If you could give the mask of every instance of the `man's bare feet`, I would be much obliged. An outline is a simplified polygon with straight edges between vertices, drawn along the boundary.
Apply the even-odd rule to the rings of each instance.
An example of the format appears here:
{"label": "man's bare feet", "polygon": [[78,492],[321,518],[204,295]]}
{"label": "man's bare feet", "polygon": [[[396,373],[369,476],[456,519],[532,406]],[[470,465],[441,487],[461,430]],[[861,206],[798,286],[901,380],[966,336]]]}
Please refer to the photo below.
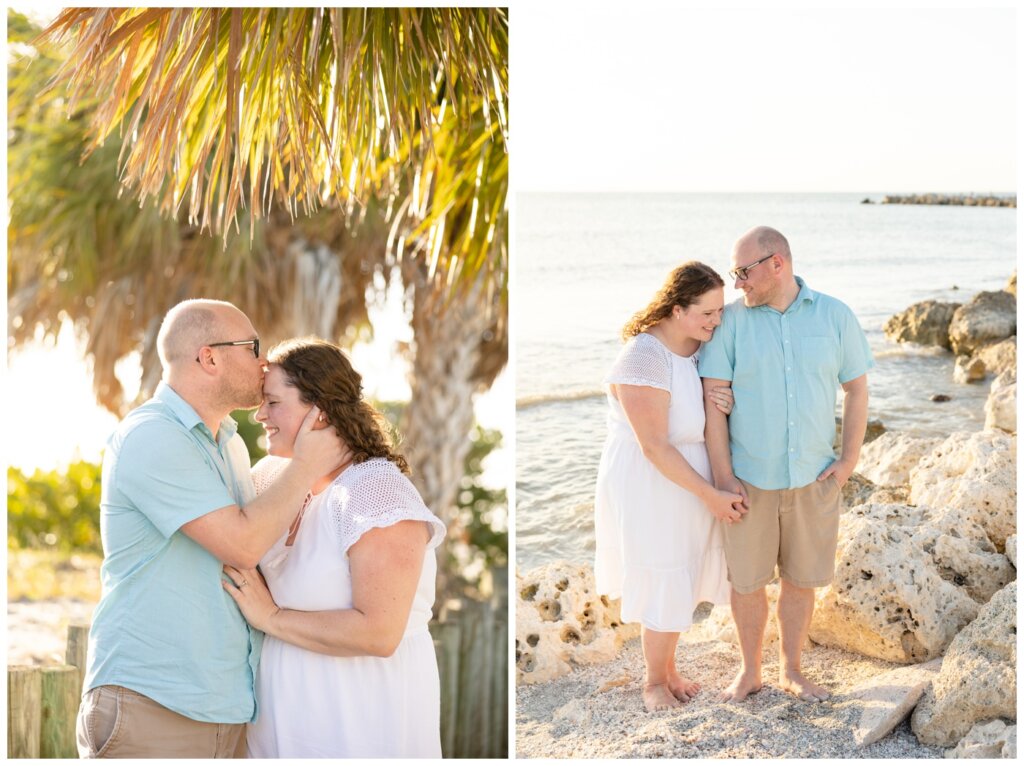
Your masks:
{"label": "man's bare feet", "polygon": [[675,697],[666,684],[645,684],[642,695],[646,709],[650,712],[655,712],[667,710],[681,706],[680,701]]}
{"label": "man's bare feet", "polygon": [[718,698],[718,702],[739,702],[745,699],[749,695],[758,692],[762,687],[760,673],[748,673],[741,669],[732,683]]}
{"label": "man's bare feet", "polygon": [[668,671],[667,685],[670,691],[679,701],[684,703],[689,701],[698,694],[701,688],[699,684],[682,676],[673,668]]}
{"label": "man's bare feet", "polygon": [[811,682],[797,670],[780,669],[779,684],[782,689],[804,701],[813,702],[823,701],[831,695],[827,689]]}

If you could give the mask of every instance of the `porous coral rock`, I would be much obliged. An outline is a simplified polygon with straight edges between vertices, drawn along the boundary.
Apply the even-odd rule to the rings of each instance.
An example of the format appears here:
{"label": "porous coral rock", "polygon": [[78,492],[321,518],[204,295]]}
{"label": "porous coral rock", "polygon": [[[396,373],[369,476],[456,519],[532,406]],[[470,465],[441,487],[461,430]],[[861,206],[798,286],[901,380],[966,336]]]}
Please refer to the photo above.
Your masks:
{"label": "porous coral rock", "polygon": [[898,342],[911,342],[923,345],[933,345],[950,349],[949,327],[955,312],[962,305],[958,303],[945,303],[932,300],[927,300],[912,305],[902,312],[891,317],[886,322],[883,328],[886,338]]}
{"label": "porous coral rock", "polygon": [[901,432],[891,431],[882,435],[874,441],[862,447],[856,471],[879,486],[900,486],[909,484],[909,473],[925,455],[929,453],[942,442],[941,438],[915,437]]}
{"label": "porous coral rock", "polygon": [[639,634],[639,625],[623,625],[619,615],[619,602],[610,600],[597,594],[593,574],[589,567],[557,562],[536,568],[516,578],[516,665],[517,683],[537,683],[551,680],[570,672],[573,665],[603,662],[614,658],[623,642]]}
{"label": "porous coral rock", "polygon": [[980,358],[964,355],[956,357],[953,375],[953,379],[955,383],[966,384],[979,382],[985,379],[986,375],[986,367],[984,363]]}
{"label": "porous coral rock", "polygon": [[1016,559],[1017,537],[1015,533],[1006,540],[1005,554],[1016,570]]}
{"label": "porous coral rock", "polygon": [[979,612],[977,618],[957,635],[945,654],[942,668],[912,715],[911,726],[919,741],[926,744],[948,747],[957,743],[979,722],[997,718],[1016,719],[1016,581],[997,593]]}
{"label": "porous coral rock", "polygon": [[1002,374],[993,381],[984,409],[986,417],[985,422],[985,429],[991,429],[995,428],[1011,433],[1016,433],[1016,379],[1015,372],[1007,372]]}
{"label": "porous coral rock", "polygon": [[1005,291],[985,291],[977,294],[966,304],[956,309],[949,325],[949,334],[950,346],[955,354],[969,354],[994,341],[1000,341],[1016,334],[1016,296]]}
{"label": "porous coral rock", "polygon": [[957,744],[956,748],[947,750],[945,754],[946,758],[1016,758],[1015,742],[1016,738],[1016,726],[1007,724],[999,719],[987,722],[975,724],[965,737]]}
{"label": "porous coral rock", "polygon": [[952,434],[929,454],[922,458],[910,472],[910,504],[960,508],[967,511],[967,518],[983,528],[998,550],[1002,551],[1007,537],[1016,532],[1016,437],[997,430],[985,430],[973,433],[957,432]]}
{"label": "porous coral rock", "polygon": [[841,517],[834,583],[818,591],[809,635],[812,641],[899,663],[920,663],[939,656],[960,630],[976,616],[981,605],[1016,575],[1005,556],[998,554],[982,528],[958,509],[875,504],[858,506]]}
{"label": "porous coral rock", "polygon": [[977,350],[973,358],[983,362],[987,374],[996,376],[1008,371],[1016,372],[1016,335],[1004,340],[989,344]]}

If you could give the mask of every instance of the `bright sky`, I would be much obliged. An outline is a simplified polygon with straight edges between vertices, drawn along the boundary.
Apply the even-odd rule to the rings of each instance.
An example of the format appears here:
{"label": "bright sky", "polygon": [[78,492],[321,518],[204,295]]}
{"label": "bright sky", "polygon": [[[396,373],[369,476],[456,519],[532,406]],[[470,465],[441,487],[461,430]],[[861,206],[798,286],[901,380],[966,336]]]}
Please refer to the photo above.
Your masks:
{"label": "bright sky", "polygon": [[892,8],[820,9],[670,8],[636,3],[582,6],[575,3],[523,4],[511,12],[513,120],[513,186],[519,191],[1015,191],[1016,19],[1013,8],[979,9]]}

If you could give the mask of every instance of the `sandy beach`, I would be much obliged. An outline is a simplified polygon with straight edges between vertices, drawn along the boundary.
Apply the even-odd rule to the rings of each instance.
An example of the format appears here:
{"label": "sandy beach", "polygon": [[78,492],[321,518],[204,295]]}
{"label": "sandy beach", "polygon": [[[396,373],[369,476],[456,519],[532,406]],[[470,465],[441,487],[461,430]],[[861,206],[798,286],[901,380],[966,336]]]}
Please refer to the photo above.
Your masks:
{"label": "sandy beach", "polygon": [[[639,637],[626,643],[616,658],[606,663],[580,667],[568,675],[546,683],[517,686],[516,698],[515,751],[518,758],[924,758],[943,758],[944,750],[920,745],[905,721],[880,742],[857,749],[853,734],[865,705],[849,693],[859,685],[897,665],[830,648],[815,645],[804,652],[804,668],[809,676],[833,690],[833,696],[823,704],[801,702],[772,685],[778,671],[777,644],[767,646],[763,690],[741,703],[716,703],[717,694],[730,682],[739,664],[739,648],[725,642],[688,639],[684,633],[677,651],[677,663],[681,672],[702,685],[700,695],[676,710],[652,714],[645,711],[640,697],[643,667]],[[603,684],[629,676],[629,682],[600,693]]]}

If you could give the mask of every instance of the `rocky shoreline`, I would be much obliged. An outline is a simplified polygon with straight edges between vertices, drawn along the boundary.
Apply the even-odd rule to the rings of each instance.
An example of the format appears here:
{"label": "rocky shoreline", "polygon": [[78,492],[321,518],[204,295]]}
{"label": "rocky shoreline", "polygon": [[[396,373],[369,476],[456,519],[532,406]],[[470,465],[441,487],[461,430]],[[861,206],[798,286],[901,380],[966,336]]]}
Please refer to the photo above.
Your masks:
{"label": "rocky shoreline", "polygon": [[[843,490],[847,509],[841,520],[834,583],[818,591],[805,668],[835,693],[826,703],[803,703],[770,686],[774,666],[765,664],[766,689],[740,704],[714,703],[715,693],[727,685],[740,661],[728,606],[706,607],[679,647],[678,663],[705,687],[698,697],[675,711],[646,714],[639,699],[643,668],[636,625],[622,625],[617,604],[597,595],[589,567],[556,562],[517,576],[516,655],[518,757],[1010,757],[1016,756],[1016,276],[1003,291],[980,293],[965,304],[916,304],[887,322],[885,332],[894,341],[938,345],[957,354],[953,379],[965,386],[991,380],[983,431],[953,433],[943,440],[885,431],[864,446],[856,472]],[[766,661],[774,662],[777,629],[772,619],[766,633]],[[769,599],[777,599],[778,585],[769,586]]]}
{"label": "rocky shoreline", "polygon": [[[1003,207],[1017,208],[1016,196],[980,195],[915,194],[913,195],[887,195],[882,198],[881,204],[945,205],[956,206]],[[865,198],[861,204],[873,204],[873,200]]]}

